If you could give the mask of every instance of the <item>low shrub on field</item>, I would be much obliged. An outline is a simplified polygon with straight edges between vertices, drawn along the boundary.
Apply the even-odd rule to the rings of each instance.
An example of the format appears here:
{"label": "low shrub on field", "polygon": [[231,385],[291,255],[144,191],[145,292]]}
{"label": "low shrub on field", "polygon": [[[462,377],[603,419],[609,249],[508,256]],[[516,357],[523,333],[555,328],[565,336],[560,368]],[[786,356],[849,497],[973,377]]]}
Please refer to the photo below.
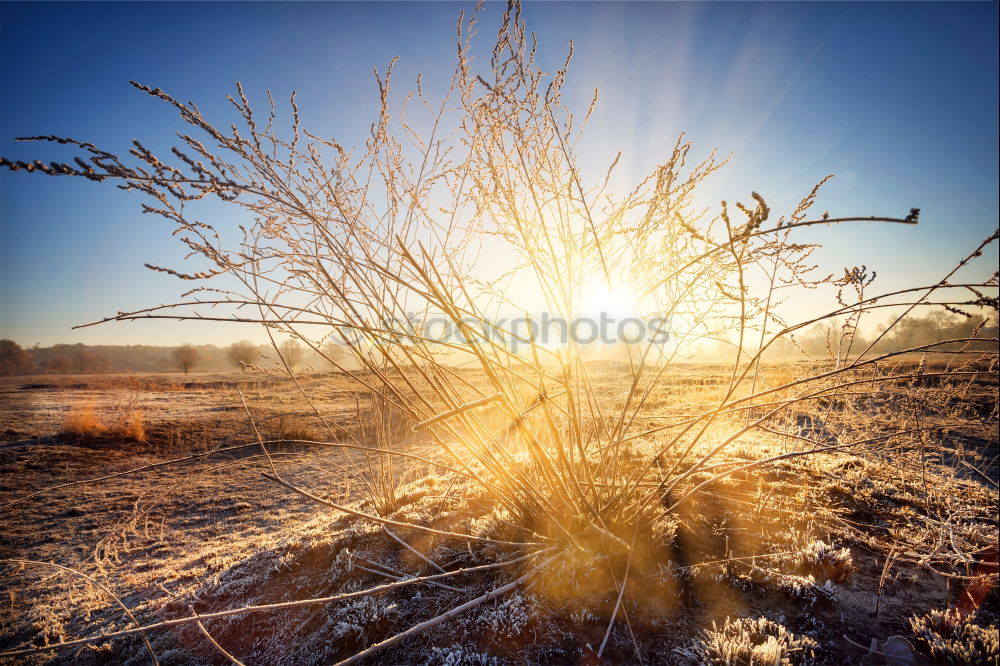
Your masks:
{"label": "low shrub on field", "polygon": [[721,628],[715,625],[691,646],[678,649],[678,654],[693,664],[723,664],[727,666],[806,666],[815,663],[815,652],[818,646],[815,640],[804,636],[800,637],[790,632],[783,626],[763,617],[751,618],[726,619]]}
{"label": "low shrub on field", "polygon": [[991,664],[995,666],[1000,658],[1000,635],[996,626],[982,627],[976,623],[974,614],[963,614],[953,608],[944,610],[933,610],[927,614],[912,617],[909,621],[919,649],[937,664]]}
{"label": "low shrub on field", "polygon": [[88,403],[82,406],[71,408],[64,422],[63,434],[71,438],[80,439],[120,438],[138,442],[147,442],[147,433],[143,410],[131,403],[118,408],[110,419],[107,414],[98,411],[94,404]]}

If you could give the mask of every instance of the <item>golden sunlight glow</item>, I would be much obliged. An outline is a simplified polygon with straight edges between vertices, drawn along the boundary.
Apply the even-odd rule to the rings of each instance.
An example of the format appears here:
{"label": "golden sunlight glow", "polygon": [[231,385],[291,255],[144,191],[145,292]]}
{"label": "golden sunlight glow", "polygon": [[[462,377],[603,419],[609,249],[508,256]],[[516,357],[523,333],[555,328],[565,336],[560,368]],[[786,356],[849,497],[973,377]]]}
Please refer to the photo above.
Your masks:
{"label": "golden sunlight glow", "polygon": [[577,313],[579,317],[585,317],[598,321],[603,313],[610,319],[619,320],[626,318],[639,316],[638,301],[635,290],[631,286],[620,281],[614,282],[609,286],[602,276],[592,279],[585,279],[581,292]]}

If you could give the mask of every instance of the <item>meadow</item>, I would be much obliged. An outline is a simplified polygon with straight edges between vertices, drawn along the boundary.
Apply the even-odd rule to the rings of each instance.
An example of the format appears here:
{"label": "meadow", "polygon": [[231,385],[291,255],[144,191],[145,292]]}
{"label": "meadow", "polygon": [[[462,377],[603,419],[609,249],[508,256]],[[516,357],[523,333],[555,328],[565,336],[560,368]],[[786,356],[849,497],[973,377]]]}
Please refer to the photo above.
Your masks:
{"label": "meadow", "polygon": [[[10,661],[90,663],[148,661],[151,649],[161,663],[223,663],[230,656],[246,663],[322,663],[338,661],[492,591],[510,578],[492,565],[522,560],[521,530],[495,495],[474,486],[428,436],[392,442],[398,456],[384,476],[394,506],[379,508],[369,452],[324,446],[323,424],[288,401],[289,379],[208,373],[181,379],[180,375],[30,377],[5,380],[1,399],[6,419],[3,464],[4,649],[28,651]],[[779,432],[741,438],[714,462],[736,472],[719,478],[704,470],[671,491],[677,496],[693,494],[681,510],[662,511],[633,563],[621,624],[609,635],[602,660],[633,663],[833,663],[878,659],[889,639],[913,645],[913,663],[989,655],[989,631],[959,627],[962,639],[950,638],[947,621],[932,611],[950,607],[973,611],[980,624],[996,621],[996,377],[981,376],[964,384],[966,428],[928,438],[894,437],[921,395],[916,416],[928,424],[941,417],[931,406],[941,387],[898,381],[891,389],[840,397],[796,410]],[[379,653],[377,663],[594,663],[616,601],[614,585],[593,554],[550,563],[534,584],[495,597]],[[659,381],[639,428],[648,430],[683,419],[712,403],[728,379],[722,365],[688,364]],[[346,430],[374,420],[371,408],[357,413],[366,388],[335,372],[303,378],[326,416]],[[284,478],[328,501],[393,522],[366,522],[278,486],[265,477],[270,458]],[[51,654],[35,647],[175,619],[182,623],[113,640],[102,638]],[[608,399],[627,395],[629,372],[620,364],[603,363],[594,374]],[[663,437],[636,438],[622,454],[624,474],[641,467],[655,454]],[[809,364],[767,365],[763,380],[786,382]],[[131,414],[142,414],[141,438],[114,431]],[[241,393],[270,455],[265,456],[241,401]],[[354,439],[378,448],[377,435],[358,432]],[[657,470],[669,469],[675,457],[659,454]],[[910,375],[920,363],[903,362],[897,372]],[[203,614],[208,636],[188,618]]]}

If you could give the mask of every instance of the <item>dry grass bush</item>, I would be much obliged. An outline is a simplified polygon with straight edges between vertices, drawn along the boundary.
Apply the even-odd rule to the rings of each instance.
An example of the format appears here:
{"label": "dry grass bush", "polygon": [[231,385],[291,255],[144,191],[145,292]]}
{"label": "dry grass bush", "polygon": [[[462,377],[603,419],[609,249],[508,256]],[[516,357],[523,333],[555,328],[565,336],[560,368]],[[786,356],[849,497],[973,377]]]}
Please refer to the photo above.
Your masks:
{"label": "dry grass bush", "polygon": [[1000,664],[1000,635],[996,626],[985,628],[976,624],[974,614],[963,614],[953,608],[944,610],[933,610],[928,614],[914,617],[909,620],[912,631],[917,640],[918,647],[937,664]]}
{"label": "dry grass bush", "polygon": [[138,409],[131,409],[125,416],[118,431],[123,437],[144,443],[148,437],[145,429],[143,412]]}
{"label": "dry grass bush", "polygon": [[71,408],[64,423],[63,430],[64,434],[73,437],[96,437],[102,435],[106,430],[106,428],[97,415],[94,404],[87,404],[80,407]]}
{"label": "dry grass bush", "polygon": [[413,439],[411,424],[406,415],[380,395],[374,393],[369,397],[371,409],[363,413],[359,402],[357,412],[357,420],[361,427],[361,439],[371,450],[363,450],[365,465],[359,478],[364,489],[363,493],[377,515],[386,516],[395,512],[400,507],[400,498],[397,492],[398,474],[393,464],[392,451],[405,449],[406,443]]}
{"label": "dry grass bush", "polygon": [[100,414],[94,403],[87,403],[81,406],[71,408],[63,425],[63,434],[70,437],[81,439],[122,438],[138,442],[146,442],[147,438],[143,410],[130,401],[110,410],[111,418],[106,414]]}
{"label": "dry grass bush", "polygon": [[715,664],[729,666],[804,666],[816,663],[817,642],[807,637],[797,637],[782,626],[763,617],[751,618],[726,619],[721,628],[714,625],[711,630],[706,631],[704,637],[692,646],[678,650],[678,655],[694,664]]}
{"label": "dry grass bush", "polygon": [[[946,356],[935,343],[874,354],[873,348],[902,321],[929,308],[946,308],[987,325],[997,310],[997,277],[970,278],[968,264],[998,240],[994,233],[946,274],[892,293],[877,293],[867,268],[846,268],[840,276],[817,275],[809,258],[816,246],[797,240],[801,229],[828,224],[917,223],[917,209],[897,218],[809,216],[822,182],[779,218],[757,192],[708,216],[695,196],[701,183],[724,165],[713,154],[698,162],[682,136],[653,171],[624,190],[615,185],[617,159],[596,178],[579,164],[577,146],[595,102],[582,117],[572,115],[561,95],[570,60],[550,74],[542,69],[516,2],[508,4],[493,49],[485,59],[472,60],[476,19],[459,18],[457,63],[443,99],[431,101],[420,83],[393,117],[392,64],[376,76],[381,109],[363,146],[354,151],[305,130],[293,96],[291,130],[279,132],[274,100],[263,115],[254,110],[241,85],[230,100],[242,123],[226,131],[165,91],[135,83],[136,88],[172,106],[191,127],[170,159],[158,157],[137,140],[130,151],[131,164],[89,143],[53,136],[33,137],[81,150],[74,164],[1,160],[5,167],[110,182],[149,198],[143,212],[165,217],[202,265],[195,273],[149,266],[195,284],[186,300],[102,320],[169,318],[261,323],[278,351],[279,339],[298,340],[371,394],[371,407],[357,410],[362,427],[348,428],[324,417],[303,387],[299,398],[324,426],[327,449],[344,453],[339,473],[360,480],[373,509],[366,512],[337,503],[283,475],[281,458],[266,455],[267,477],[312,501],[411,537],[460,539],[500,557],[527,556],[506,578],[452,610],[378,641],[375,635],[336,656],[352,661],[369,657],[524,585],[556,606],[587,598],[604,627],[594,646],[597,656],[641,654],[641,636],[621,645],[618,626],[659,603],[648,584],[669,561],[686,571],[702,557],[731,558],[729,513],[720,509],[727,494],[798,456],[815,456],[818,475],[824,453],[852,451],[863,457],[918,453],[916,479],[943,460],[942,435],[990,442],[996,422],[996,352],[981,352],[982,337],[948,340]],[[592,363],[582,342],[543,346],[528,328],[499,323],[537,307],[522,296],[530,293],[549,314],[571,321],[582,314],[586,291],[624,286],[670,323],[670,344],[627,343],[617,364]],[[502,512],[504,530],[481,537],[440,521],[417,520],[400,508],[392,470],[409,435],[419,435],[444,456],[429,463]],[[953,522],[954,548],[942,546],[934,489],[926,485],[909,524],[924,534],[908,552],[943,570],[956,566],[982,536]],[[772,658],[798,660],[807,646],[762,622],[726,624],[717,636],[749,659],[760,648]],[[838,322],[840,333],[829,355],[767,374],[766,356],[818,322]],[[780,307],[789,292],[820,287],[837,291],[828,312],[795,322]],[[708,377],[687,377],[681,364],[702,341],[715,339],[731,350],[726,363]],[[198,201],[211,196],[241,210],[254,222],[235,231],[192,217]],[[823,547],[798,563],[831,581],[848,579],[850,556]],[[444,342],[421,327],[393,327],[414,313],[442,315],[465,340]],[[855,331],[875,313],[893,313],[894,321],[867,346],[855,342]],[[662,525],[697,513],[711,529],[670,541]],[[475,271],[486,251],[509,257],[511,265],[493,277]],[[329,349],[331,331],[351,340],[349,362]],[[765,648],[755,640],[769,632]]]}
{"label": "dry grass bush", "polygon": [[300,414],[282,414],[276,419],[272,421],[273,424],[271,429],[273,433],[272,438],[276,440],[302,440],[307,441],[316,439],[320,436],[312,423],[312,419]]}
{"label": "dry grass bush", "polygon": [[433,647],[431,651],[431,657],[427,662],[428,666],[499,666],[502,662],[497,658],[456,644],[445,647]]}
{"label": "dry grass bush", "polygon": [[850,550],[846,548],[838,548],[821,540],[817,540],[807,545],[798,556],[797,569],[799,574],[812,576],[817,580],[829,580],[835,583],[845,583],[856,570]]}

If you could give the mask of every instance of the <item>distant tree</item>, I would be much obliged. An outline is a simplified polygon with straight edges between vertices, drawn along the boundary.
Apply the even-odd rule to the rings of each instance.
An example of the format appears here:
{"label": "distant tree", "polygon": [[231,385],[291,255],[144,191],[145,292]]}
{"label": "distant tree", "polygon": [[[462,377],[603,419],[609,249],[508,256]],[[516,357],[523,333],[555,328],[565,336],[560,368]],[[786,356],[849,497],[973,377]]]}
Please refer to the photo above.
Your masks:
{"label": "distant tree", "polygon": [[90,371],[96,373],[103,373],[107,371],[111,364],[109,358],[102,353],[97,353],[91,352],[91,360]]}
{"label": "distant tree", "polygon": [[290,369],[294,369],[301,361],[303,357],[303,348],[296,339],[289,339],[280,344],[279,352],[285,363]]}
{"label": "distant tree", "polygon": [[[921,345],[925,345],[950,339],[959,339],[972,337],[983,324],[988,329],[997,326],[994,317],[987,317],[985,322],[983,312],[967,317],[943,310],[934,310],[922,316],[910,316],[896,324],[889,335],[885,336],[875,348],[879,351],[906,349]],[[973,346],[979,349],[991,348],[989,344],[984,342]],[[955,348],[963,342],[940,347],[940,350]],[[980,330],[979,337],[995,337]],[[882,327],[879,332],[884,331],[886,327]]]}
{"label": "distant tree", "polygon": [[325,361],[323,366],[330,371],[338,371],[343,367],[351,365],[352,357],[349,351],[342,345],[332,342],[327,342],[319,345],[318,352],[319,360]]}
{"label": "distant tree", "polygon": [[60,355],[51,358],[44,362],[44,368],[46,372],[61,374],[69,373],[72,368],[72,362],[69,357]]}
{"label": "distant tree", "polygon": [[244,373],[249,365],[260,355],[257,346],[248,341],[244,340],[235,343],[230,346],[227,351],[227,357],[233,364],[239,366]]}
{"label": "distant tree", "polygon": [[192,368],[200,361],[200,356],[196,348],[190,344],[186,343],[176,348],[172,351],[172,357],[175,364],[187,375]]}
{"label": "distant tree", "polygon": [[91,353],[81,344],[75,345],[72,357],[72,368],[75,373],[79,374],[87,372],[91,367],[93,360]]}
{"label": "distant tree", "polygon": [[0,340],[0,374],[5,376],[30,373],[34,368],[34,364],[31,352],[22,348],[14,341],[8,339]]}

